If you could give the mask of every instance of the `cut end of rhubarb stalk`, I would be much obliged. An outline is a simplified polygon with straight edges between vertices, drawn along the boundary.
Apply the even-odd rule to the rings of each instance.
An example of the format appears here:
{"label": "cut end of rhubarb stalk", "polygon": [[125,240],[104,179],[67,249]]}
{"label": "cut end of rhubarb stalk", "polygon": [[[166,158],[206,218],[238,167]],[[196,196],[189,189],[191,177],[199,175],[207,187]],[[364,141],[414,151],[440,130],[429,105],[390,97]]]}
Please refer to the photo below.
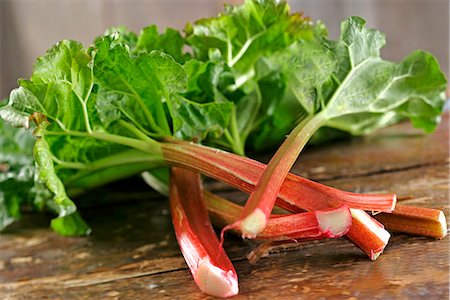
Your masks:
{"label": "cut end of rhubarb stalk", "polygon": [[397,203],[397,195],[395,194],[393,194],[393,198],[391,210],[390,210],[391,212],[394,211],[395,208]]}
{"label": "cut end of rhubarb stalk", "polygon": [[438,218],[438,222],[440,223],[442,230],[442,236],[440,237],[437,238],[440,239],[444,238],[447,234],[448,233],[447,224],[446,218],[443,212],[441,211]]}
{"label": "cut end of rhubarb stalk", "polygon": [[367,232],[371,234],[371,237],[367,237],[369,242],[372,244],[370,248],[358,246],[368,255],[371,260],[376,260],[383,252],[385,248],[388,243],[391,236],[389,232],[385,230],[383,225],[376,220],[372,218],[365,212],[361,210],[355,209],[350,209],[353,218],[366,227]]}
{"label": "cut end of rhubarb stalk", "polygon": [[239,227],[242,233],[242,237],[245,238],[255,238],[258,234],[262,232],[266,226],[267,221],[266,216],[262,210],[258,208],[259,209],[256,209],[250,214],[246,217],[240,221]]}
{"label": "cut end of rhubarb stalk", "polygon": [[351,213],[353,217],[359,220],[367,226],[370,231],[375,233],[378,238],[385,244],[387,245],[391,236],[389,232],[385,230],[383,225],[371,217],[363,211],[355,209],[350,209]]}
{"label": "cut end of rhubarb stalk", "polygon": [[238,284],[238,279],[236,275],[232,270],[226,271],[219,268],[215,266],[208,261],[203,261],[199,265],[195,275],[195,280],[198,286],[204,293],[215,297],[226,298],[231,297],[237,295],[239,291]]}
{"label": "cut end of rhubarb stalk", "polygon": [[346,205],[337,209],[326,211],[316,211],[316,217],[322,230],[329,233],[331,238],[337,238],[343,236],[349,229],[352,223],[352,218],[350,210]]}

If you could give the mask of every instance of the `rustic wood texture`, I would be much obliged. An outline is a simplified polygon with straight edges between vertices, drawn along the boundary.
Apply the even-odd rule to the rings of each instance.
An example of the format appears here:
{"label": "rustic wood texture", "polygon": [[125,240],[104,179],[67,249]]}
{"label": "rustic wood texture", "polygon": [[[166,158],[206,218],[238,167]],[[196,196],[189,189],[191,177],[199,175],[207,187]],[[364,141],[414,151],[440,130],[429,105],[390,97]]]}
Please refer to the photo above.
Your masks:
{"label": "rustic wood texture", "polygon": [[[0,236],[0,299],[210,299],[197,289],[182,258],[173,233],[167,201],[151,192],[143,185],[137,185],[131,193],[125,189],[132,181],[128,181],[99,191],[84,199],[82,213],[93,228],[93,234],[85,238],[66,238],[55,235],[48,227],[48,217],[29,214]],[[394,234],[385,252],[374,263],[345,239],[330,240],[305,244],[289,249],[276,249],[266,258],[260,259],[256,265],[251,265],[245,257],[258,244],[228,235],[225,246],[237,270],[240,280],[240,294],[235,299],[421,299],[449,299],[449,246],[448,237],[442,240]],[[338,188],[362,192],[396,192],[403,204],[441,208],[449,217],[449,115],[433,135],[422,135],[408,124],[401,124],[388,128],[368,137],[307,150],[295,167],[295,171]],[[218,183],[208,181],[207,186],[224,196],[240,200],[245,199],[244,195]],[[115,201],[116,205],[93,205],[90,199],[103,197]]]}

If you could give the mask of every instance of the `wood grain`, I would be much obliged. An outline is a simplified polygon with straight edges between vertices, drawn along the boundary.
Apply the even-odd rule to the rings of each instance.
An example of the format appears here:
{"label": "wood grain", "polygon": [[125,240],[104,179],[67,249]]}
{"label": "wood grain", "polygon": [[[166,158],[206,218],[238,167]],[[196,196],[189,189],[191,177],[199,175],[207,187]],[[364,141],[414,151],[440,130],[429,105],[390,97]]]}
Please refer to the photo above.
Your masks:
{"label": "wood grain", "polygon": [[[130,181],[109,188],[109,193],[99,189],[92,197],[103,197],[117,202],[114,206],[98,205],[94,207],[86,196],[82,213],[94,230],[88,238],[69,238],[59,237],[48,229],[48,216],[29,214],[0,236],[0,299],[211,299],[198,291],[181,256],[173,233],[166,199],[156,196],[143,185],[137,185],[131,194],[123,189]],[[449,295],[449,248],[448,237],[442,240],[394,234],[384,254],[374,263],[345,239],[331,240],[305,244],[287,249],[278,249],[254,265],[249,264],[245,256],[258,245],[229,235],[225,245],[240,277],[240,295],[235,299],[329,299],[447,299]],[[437,132],[428,136],[421,135],[407,124],[400,124],[381,131],[372,136],[307,151],[294,169],[337,188],[362,192],[397,192],[403,204],[441,208],[449,217],[449,119],[447,115]],[[246,196],[218,183],[208,181],[207,186],[232,199],[243,200]]]}

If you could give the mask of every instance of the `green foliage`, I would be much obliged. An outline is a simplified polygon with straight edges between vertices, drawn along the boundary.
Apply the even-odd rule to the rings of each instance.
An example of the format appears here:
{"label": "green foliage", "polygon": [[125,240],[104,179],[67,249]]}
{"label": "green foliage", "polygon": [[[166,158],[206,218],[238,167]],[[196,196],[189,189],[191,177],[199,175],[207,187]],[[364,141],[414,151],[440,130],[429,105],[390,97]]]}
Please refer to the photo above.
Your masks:
{"label": "green foliage", "polygon": [[[171,28],[160,34],[156,26],[145,27],[138,36],[124,27],[111,28],[88,48],[75,41],[60,41],[36,61],[31,79],[19,81],[19,87],[11,92],[7,105],[0,106],[0,118],[14,126],[30,128],[30,120],[37,124],[34,150],[35,168],[31,152],[32,135],[0,123],[0,229],[20,217],[20,206],[27,204],[52,210],[58,217],[52,221],[52,227],[63,235],[87,234],[90,230],[77,213],[75,205],[67,195],[66,186],[75,193],[164,164],[158,142],[173,138],[192,140],[243,154],[245,149],[267,151],[280,144],[293,128],[304,120],[319,115],[322,127],[312,141],[323,142],[346,134],[359,135],[368,133],[408,117],[416,127],[430,133],[436,126],[444,105],[443,92],[447,82],[432,54],[421,51],[414,52],[397,64],[380,58],[380,50],[385,42],[384,35],[376,30],[365,28],[365,21],[355,16],[342,23],[340,38],[335,41],[327,40],[327,31],[323,24],[290,12],[286,2],[271,0],[248,0],[239,6],[226,6],[225,11],[217,17],[199,20],[186,26],[185,37]],[[186,53],[185,46],[191,47],[191,54]]]}
{"label": "green foliage", "polygon": [[34,198],[34,194],[32,190],[34,183],[34,164],[32,156],[33,139],[29,137],[30,133],[22,129],[15,129],[3,122],[0,122],[0,192],[0,230],[4,228],[15,220],[21,216],[20,207],[25,205],[32,204]]}

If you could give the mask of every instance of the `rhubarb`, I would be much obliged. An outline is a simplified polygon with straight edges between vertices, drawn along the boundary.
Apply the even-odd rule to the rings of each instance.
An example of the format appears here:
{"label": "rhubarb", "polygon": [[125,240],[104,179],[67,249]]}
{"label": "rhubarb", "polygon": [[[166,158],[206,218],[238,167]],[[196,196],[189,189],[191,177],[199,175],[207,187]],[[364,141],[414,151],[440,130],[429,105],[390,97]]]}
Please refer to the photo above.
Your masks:
{"label": "rhubarb", "polygon": [[[37,140],[34,153],[26,152],[27,164],[0,161],[0,191],[0,230],[20,216],[20,206],[31,205],[41,210],[46,208],[59,216],[52,221],[53,229],[64,235],[86,235],[90,231],[68,194],[72,191],[78,193],[145,170],[155,173],[155,168],[182,167],[191,171],[174,169],[170,183],[171,202],[174,225],[181,250],[199,287],[207,293],[223,297],[237,294],[237,276],[211,227],[203,201],[198,175],[189,172],[203,173],[251,194],[246,204],[235,221],[244,236],[251,237],[265,233],[274,225],[271,237],[300,238],[305,230],[292,224],[314,224],[319,227],[344,228],[349,219],[324,225],[323,219],[341,220],[334,213],[348,213],[342,206],[351,208],[352,224],[346,236],[374,260],[383,251],[390,236],[380,223],[363,211],[389,212],[393,210],[396,200],[395,195],[360,195],[336,190],[290,174],[289,170],[306,144],[314,140],[328,141],[341,135],[366,135],[378,129],[407,118],[418,128],[430,133],[436,128],[445,104],[444,91],[447,83],[436,59],[425,51],[415,51],[398,63],[383,60],[379,52],[385,42],[383,33],[365,27],[365,21],[356,16],[342,22],[340,38],[330,41],[324,25],[298,14],[290,14],[286,1],[264,0],[247,0],[240,6],[229,6],[217,18],[203,19],[187,24],[183,35],[173,29],[160,34],[155,26],[146,27],[139,36],[123,28],[112,28],[87,47],[76,41],[63,40],[57,43],[35,62],[31,78],[19,80],[18,87],[9,94],[7,104],[0,104],[0,118],[16,127],[30,128],[30,119],[35,121],[34,133]],[[191,141],[242,154],[249,149],[267,153],[284,141],[267,166],[246,158],[184,142]],[[282,217],[271,217],[274,204],[295,214]],[[1,133],[0,143],[8,148],[16,143]],[[163,193],[165,182],[151,181]],[[287,222],[283,232],[279,222]]]}
{"label": "rhubarb", "polygon": [[440,210],[435,209],[402,205],[397,205],[395,209],[392,213],[384,213],[376,214],[374,217],[390,230],[397,232],[412,234],[412,235],[425,236],[440,239],[444,238],[447,234],[447,225],[444,213]]}
{"label": "rhubarb", "polygon": [[[218,150],[215,151],[215,157],[208,148],[185,143],[169,144],[162,143],[162,149],[164,158],[169,164],[185,166],[227,183],[246,192],[251,192],[258,181],[264,169],[264,165],[253,161],[248,158],[244,158]],[[355,209],[352,213],[352,225],[346,237],[370,257],[374,261],[384,250],[389,240],[390,235],[379,222],[372,218],[364,211]],[[301,199],[298,199],[294,189],[289,188],[281,189],[277,201],[277,205],[291,212],[322,210],[328,208],[337,206],[340,199],[336,198],[339,193],[335,189],[331,194],[329,188],[323,193],[317,192],[321,189],[310,180],[309,187],[305,189]],[[389,210],[391,209],[396,200],[395,195],[374,195],[372,200],[370,195],[365,195],[363,200],[376,203],[376,199],[390,199]],[[349,195],[353,202],[356,198],[354,193]],[[219,160],[220,155],[224,154],[223,160]],[[291,180],[296,183],[299,187],[297,180]],[[342,198],[345,199],[345,191]]]}
{"label": "rhubarb", "polygon": [[231,262],[222,248],[210,222],[205,205],[203,201],[203,193],[199,174],[186,170],[178,168],[172,168],[170,184],[170,203],[173,223],[178,243],[182,253],[197,285],[205,294],[223,298],[230,297],[238,294],[238,278],[235,270]]}
{"label": "rhubarb", "polygon": [[[180,166],[194,170],[230,185],[248,193],[251,193],[266,167],[266,165],[255,160],[217,149],[188,142],[172,140],[168,143],[160,143],[164,158],[167,164]],[[348,205],[350,208],[381,212],[390,212],[394,209],[396,202],[396,194],[361,194],[344,191],[321,184],[294,174],[289,173],[278,194],[277,205],[294,212],[325,209],[331,206]]]}

